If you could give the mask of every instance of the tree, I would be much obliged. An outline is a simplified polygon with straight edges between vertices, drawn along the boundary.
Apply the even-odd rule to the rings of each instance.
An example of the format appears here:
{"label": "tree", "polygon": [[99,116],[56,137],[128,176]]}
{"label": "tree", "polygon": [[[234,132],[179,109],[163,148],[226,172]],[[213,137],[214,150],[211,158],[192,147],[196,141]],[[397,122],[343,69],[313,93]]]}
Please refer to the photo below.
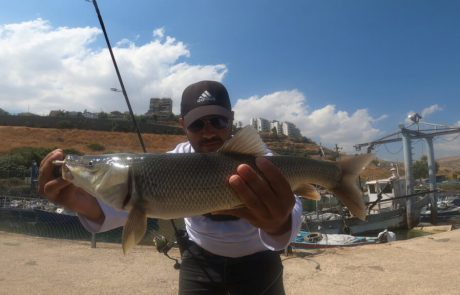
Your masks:
{"label": "tree", "polygon": [[271,130],[272,135],[276,138],[278,137],[278,133],[276,127],[273,127]]}
{"label": "tree", "polygon": [[10,115],[10,113],[6,111],[1,108],[0,109],[0,116],[6,116]]}
{"label": "tree", "polygon": [[109,118],[107,117],[109,117],[107,113],[103,112],[99,112],[101,113],[98,113],[98,119],[103,119],[105,120]]}
{"label": "tree", "polygon": [[[428,169],[428,159],[426,155],[423,155],[420,159],[413,164],[413,174],[415,179],[429,178],[428,177],[429,174]],[[437,173],[439,168],[439,164],[435,161],[435,173]]]}

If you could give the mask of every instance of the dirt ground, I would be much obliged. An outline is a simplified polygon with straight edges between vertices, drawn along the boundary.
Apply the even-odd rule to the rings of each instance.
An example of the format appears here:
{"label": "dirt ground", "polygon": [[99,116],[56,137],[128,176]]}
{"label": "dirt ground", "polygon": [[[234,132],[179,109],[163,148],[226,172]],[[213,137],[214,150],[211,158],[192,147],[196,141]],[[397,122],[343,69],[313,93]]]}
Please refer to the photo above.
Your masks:
{"label": "dirt ground", "polygon": [[[0,294],[173,294],[177,294],[178,271],[173,268],[173,262],[157,252],[152,246],[138,246],[125,257],[119,244],[98,243],[96,248],[91,248],[89,242],[48,239],[8,233],[0,231]],[[289,257],[283,256],[285,286],[287,294],[460,294],[460,287],[458,280],[460,273],[460,229],[428,236],[385,244],[323,250],[300,251]],[[172,257],[178,257],[178,252],[173,248]]]}

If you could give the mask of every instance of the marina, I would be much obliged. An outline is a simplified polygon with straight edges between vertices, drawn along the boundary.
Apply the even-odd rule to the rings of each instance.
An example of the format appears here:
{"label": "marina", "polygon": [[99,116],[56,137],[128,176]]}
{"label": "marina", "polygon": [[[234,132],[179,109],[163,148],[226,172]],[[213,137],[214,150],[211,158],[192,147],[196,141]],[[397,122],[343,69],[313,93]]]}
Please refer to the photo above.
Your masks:
{"label": "marina", "polygon": [[[83,227],[77,215],[73,212],[68,211],[51,203],[44,199],[29,197],[16,197],[4,195],[0,197],[0,230],[8,232],[48,238],[89,241],[100,242],[121,243],[122,228],[118,228],[105,232],[96,234],[94,236]],[[158,224],[156,220],[152,219],[148,219],[148,229],[142,243],[152,245],[152,236],[148,234],[158,230]]]}
{"label": "marina", "polygon": [[[400,124],[399,131],[373,141],[354,145],[355,150],[359,151],[366,146],[369,154],[379,145],[402,141],[403,151],[404,175],[400,175],[398,164],[391,163],[391,176],[383,179],[372,179],[367,181],[362,185],[367,211],[366,220],[361,220],[351,215],[347,208],[338,203],[334,195],[323,191],[322,196],[329,201],[315,204],[316,210],[311,210],[303,215],[302,230],[327,234],[369,235],[384,230],[410,230],[420,224],[453,224],[455,229],[460,221],[460,195],[458,191],[458,181],[453,180],[456,190],[445,191],[438,189],[440,184],[437,179],[437,168],[433,140],[436,137],[459,133],[460,129],[443,125],[424,122],[419,120],[423,117],[417,113],[408,115],[408,125]],[[428,152],[425,158],[426,173],[427,179],[414,179],[413,143],[417,140],[424,140]]]}

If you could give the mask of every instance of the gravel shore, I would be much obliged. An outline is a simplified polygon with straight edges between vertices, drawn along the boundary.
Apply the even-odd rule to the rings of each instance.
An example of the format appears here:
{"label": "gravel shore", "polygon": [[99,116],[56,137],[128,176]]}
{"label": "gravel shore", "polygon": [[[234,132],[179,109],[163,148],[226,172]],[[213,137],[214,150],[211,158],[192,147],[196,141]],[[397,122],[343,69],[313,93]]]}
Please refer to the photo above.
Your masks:
{"label": "gravel shore", "polygon": [[[177,294],[178,271],[173,268],[173,262],[157,252],[152,246],[138,246],[127,255],[123,255],[120,244],[97,243],[97,248],[91,248],[89,242],[50,239],[0,232],[0,294],[159,294]],[[288,294],[460,294],[458,280],[460,272],[460,229],[427,236],[384,244],[322,250],[300,251],[289,257],[283,256],[285,288]],[[170,251],[172,257],[179,257],[178,251],[174,249]]]}

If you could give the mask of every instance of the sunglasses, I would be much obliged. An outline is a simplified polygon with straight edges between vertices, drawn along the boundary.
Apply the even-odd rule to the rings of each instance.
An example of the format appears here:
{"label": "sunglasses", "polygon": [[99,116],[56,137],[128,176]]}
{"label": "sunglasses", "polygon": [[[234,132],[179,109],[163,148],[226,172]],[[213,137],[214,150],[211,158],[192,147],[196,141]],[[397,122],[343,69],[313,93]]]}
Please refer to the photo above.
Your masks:
{"label": "sunglasses", "polygon": [[199,119],[195,121],[186,128],[191,132],[195,133],[200,131],[205,127],[206,123],[208,123],[212,125],[215,129],[220,129],[218,130],[224,129],[228,127],[229,121],[227,118],[220,116],[214,116],[216,117],[212,117],[205,119]]}

